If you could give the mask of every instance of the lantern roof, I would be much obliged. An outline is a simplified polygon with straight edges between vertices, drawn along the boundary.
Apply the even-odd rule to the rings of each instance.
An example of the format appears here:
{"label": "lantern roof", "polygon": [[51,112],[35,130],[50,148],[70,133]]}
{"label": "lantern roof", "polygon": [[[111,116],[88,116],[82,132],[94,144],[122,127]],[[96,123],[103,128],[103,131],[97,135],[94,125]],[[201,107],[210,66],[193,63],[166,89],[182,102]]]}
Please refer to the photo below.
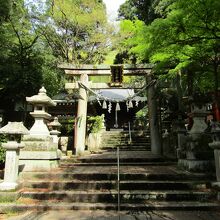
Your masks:
{"label": "lantern roof", "polygon": [[9,123],[0,129],[0,133],[7,134],[21,134],[19,135],[29,134],[29,133],[28,129],[24,126],[22,122],[7,122]]}
{"label": "lantern roof", "polygon": [[26,97],[26,101],[32,104],[43,104],[47,106],[56,106],[56,104],[51,98],[47,96],[46,91],[47,90],[43,87],[38,91],[40,92],[36,95],[30,97]]}

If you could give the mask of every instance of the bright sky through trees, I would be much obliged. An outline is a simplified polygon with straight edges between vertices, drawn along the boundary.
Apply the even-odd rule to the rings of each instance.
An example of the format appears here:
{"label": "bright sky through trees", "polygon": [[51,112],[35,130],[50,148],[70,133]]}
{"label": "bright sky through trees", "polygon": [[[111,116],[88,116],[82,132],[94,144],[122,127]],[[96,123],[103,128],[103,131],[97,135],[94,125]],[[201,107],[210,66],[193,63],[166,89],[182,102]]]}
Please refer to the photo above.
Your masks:
{"label": "bright sky through trees", "polygon": [[109,21],[113,21],[112,22],[116,21],[117,16],[117,12],[119,8],[119,6],[125,2],[125,0],[104,0],[105,5],[106,3],[108,17]]}

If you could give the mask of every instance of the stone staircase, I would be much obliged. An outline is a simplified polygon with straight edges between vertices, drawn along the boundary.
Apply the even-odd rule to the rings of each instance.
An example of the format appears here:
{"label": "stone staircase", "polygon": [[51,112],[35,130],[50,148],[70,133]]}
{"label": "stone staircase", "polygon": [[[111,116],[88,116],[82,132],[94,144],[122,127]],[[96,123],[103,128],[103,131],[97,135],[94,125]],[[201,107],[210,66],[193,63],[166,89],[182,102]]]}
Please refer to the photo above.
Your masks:
{"label": "stone staircase", "polygon": [[140,151],[143,150],[150,150],[150,135],[149,131],[131,131],[131,139],[128,131],[120,131],[115,130],[111,131],[107,131],[102,134],[103,144],[103,149],[109,149],[107,150],[114,149],[119,146],[121,150],[125,149],[137,151],[136,150]]}
{"label": "stone staircase", "polygon": [[[19,197],[16,203],[4,203],[0,204],[0,212],[4,212],[11,209],[19,211],[27,210],[36,210],[40,211],[53,210],[117,210],[118,193],[117,188],[117,164],[116,151],[112,148],[107,147],[100,153],[81,157],[62,160],[60,168],[49,172],[25,172],[20,175],[20,179],[22,186],[18,193]],[[211,182],[215,180],[215,174],[205,174],[191,173],[178,169],[175,161],[165,159],[152,154],[143,148],[136,150],[132,149],[132,145],[127,147],[123,144],[120,153],[120,208],[127,211],[172,210],[220,210],[220,203],[216,200],[217,193],[211,189]],[[141,144],[140,146],[146,146]]]}

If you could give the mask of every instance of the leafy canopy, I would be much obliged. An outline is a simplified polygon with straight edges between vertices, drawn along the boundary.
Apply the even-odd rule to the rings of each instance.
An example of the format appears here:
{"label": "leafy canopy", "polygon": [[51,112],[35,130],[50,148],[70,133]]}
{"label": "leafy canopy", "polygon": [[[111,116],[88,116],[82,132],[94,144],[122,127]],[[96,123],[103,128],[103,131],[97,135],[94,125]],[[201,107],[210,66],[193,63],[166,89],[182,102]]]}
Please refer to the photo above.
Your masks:
{"label": "leafy canopy", "polygon": [[65,0],[67,1],[60,0],[54,1],[50,0],[48,3],[48,9],[47,14],[43,17],[41,17],[41,22],[39,22],[38,29],[41,35],[45,37],[47,44],[51,47],[54,54],[57,57],[62,61],[77,64],[82,63],[86,64],[91,63],[98,63],[102,62],[105,54],[106,42],[106,32],[107,30],[106,25],[107,23],[105,6],[102,1],[98,0]]}
{"label": "leafy canopy", "polygon": [[169,76],[175,76],[177,72],[188,69],[193,69],[196,73],[199,81],[200,76],[204,78],[204,73],[213,72],[214,81],[218,81],[219,64],[220,24],[220,15],[219,11],[220,7],[220,2],[217,0],[165,0],[161,0],[155,8],[155,12],[159,13],[160,18],[155,19],[153,22],[147,25],[142,21],[137,20],[133,21],[123,21],[121,24],[121,32],[125,37],[123,44],[131,48],[129,53],[136,53],[141,61],[148,60],[156,65],[156,70],[160,72],[161,74],[169,70]]}

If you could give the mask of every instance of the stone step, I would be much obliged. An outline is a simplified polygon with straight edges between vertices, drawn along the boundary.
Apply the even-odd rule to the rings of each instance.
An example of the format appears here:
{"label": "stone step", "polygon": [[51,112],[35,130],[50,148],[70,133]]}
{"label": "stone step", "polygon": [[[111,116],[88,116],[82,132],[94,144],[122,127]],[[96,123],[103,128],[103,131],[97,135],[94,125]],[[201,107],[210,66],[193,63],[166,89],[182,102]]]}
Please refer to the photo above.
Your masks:
{"label": "stone step", "polygon": [[[29,211],[33,210],[37,211],[58,210],[117,210],[117,203],[70,203],[60,202],[43,201],[45,202],[39,201],[31,201],[27,200],[26,204],[20,202],[16,204],[12,203],[6,203],[0,205],[0,212],[3,213],[23,211],[29,210]],[[197,210],[206,211],[215,211],[213,210],[219,211],[219,203],[211,202],[186,202],[188,201],[180,202],[174,202],[156,201],[154,202],[148,202],[145,204],[141,204],[139,203],[135,204],[125,203],[120,205],[120,210],[130,211],[134,210],[135,211],[141,211],[162,210],[172,210],[193,211]]]}
{"label": "stone step", "polygon": [[[105,131],[104,134],[111,134],[115,135],[122,134],[129,134],[129,131],[128,130],[122,131],[115,131],[111,130],[109,131]],[[138,136],[148,134],[150,134],[150,131],[145,130],[141,132],[136,130],[131,130],[131,134],[137,135]]]}
{"label": "stone step", "polygon": [[141,151],[150,151],[150,147],[146,145],[147,146],[138,146],[134,147],[128,146],[120,146],[106,145],[100,149],[103,149],[101,150],[110,151],[116,151],[116,150],[118,146],[120,150],[133,151],[138,151],[136,150]]}
{"label": "stone step", "polygon": [[[120,164],[123,163],[136,163],[138,164],[150,162],[162,162],[166,161],[162,158],[120,158]],[[109,163],[107,164],[112,163],[117,163],[117,158],[82,158],[78,160],[82,163]]]}
{"label": "stone step", "polygon": [[[53,200],[67,202],[78,202],[95,203],[93,202],[99,203],[103,202],[108,203],[112,203],[117,202],[118,197],[118,193],[116,190],[104,191],[52,191],[48,192],[44,190],[42,191],[34,189],[30,189],[22,192],[21,195],[22,198],[30,198],[38,200]],[[158,191],[134,190],[130,191],[120,190],[120,199],[121,203],[135,203],[139,202],[144,203],[155,200],[158,201],[208,201],[216,199],[216,194],[208,191],[203,192],[201,191]]]}
{"label": "stone step", "polygon": [[131,139],[131,142],[129,138],[119,138],[111,137],[113,138],[106,137],[104,138],[102,138],[102,142],[105,143],[117,143],[121,142],[128,143],[128,142],[135,143],[150,143],[150,139],[149,138],[143,139]]}
{"label": "stone step", "polygon": [[[93,173],[79,173],[67,172],[63,170],[63,171],[49,173],[45,172],[28,172],[22,173],[22,177],[24,180],[29,179],[36,180],[36,179],[40,180],[45,178],[50,180],[55,179],[76,180],[109,180],[116,181],[117,179],[117,171],[114,172],[116,173],[107,173],[109,172],[103,173],[98,173],[94,171]],[[190,174],[177,173],[173,174],[161,173],[121,173],[120,176],[120,180],[147,180],[156,181],[154,180],[167,181],[171,180],[174,181],[176,180],[181,181],[202,181],[206,183],[210,182],[211,181],[215,181],[215,175],[207,174]]]}
{"label": "stone step", "polygon": [[[143,151],[150,150],[150,148],[146,147],[141,147],[135,148],[123,147],[123,146],[119,148],[125,150],[129,151],[133,151],[133,152],[137,150],[139,151]],[[106,147],[102,148],[102,149],[110,152],[111,151],[115,151],[117,147],[111,146]]]}
{"label": "stone step", "polygon": [[[25,181],[23,184],[23,188],[29,188],[53,190],[73,190],[71,189],[80,190],[106,190],[117,189],[117,181],[107,180],[90,180],[86,181],[82,180],[67,180],[63,181],[57,180],[43,179],[45,180],[33,181]],[[123,190],[134,190],[132,189],[139,190],[179,190],[206,189],[208,186],[206,182],[202,181],[152,181],[144,180],[128,181],[120,181],[120,189]]]}
{"label": "stone step", "polygon": [[[120,140],[116,139],[105,139],[107,140],[102,140],[103,145],[108,144],[119,144],[119,143],[123,144],[127,144],[131,141],[128,139],[124,139],[126,140],[118,139]],[[132,140],[131,143],[132,145],[136,145],[140,144],[138,145],[149,144],[150,142],[150,140]]]}
{"label": "stone step", "polygon": [[127,143],[105,143],[101,146],[104,146],[101,148],[110,147],[116,147],[125,148],[129,148],[129,149],[131,148],[136,149],[136,147],[138,151],[138,148],[146,148],[150,150],[150,143],[143,143],[131,144],[131,145]]}
{"label": "stone step", "polygon": [[[76,167],[90,166],[94,166],[98,167],[102,166],[104,167],[115,166],[118,164],[115,162],[101,161],[103,162],[78,162],[73,164],[69,163],[61,163],[60,167],[64,169],[68,169]],[[173,165],[177,163],[175,162],[160,162],[154,161],[156,162],[120,162],[120,166],[134,166],[132,167],[141,166],[164,166]]]}
{"label": "stone step", "polygon": [[[103,135],[102,138],[104,140],[130,140],[130,136],[113,136]],[[145,136],[139,137],[131,136],[131,140],[134,141],[148,141],[150,140],[150,136]]]}

